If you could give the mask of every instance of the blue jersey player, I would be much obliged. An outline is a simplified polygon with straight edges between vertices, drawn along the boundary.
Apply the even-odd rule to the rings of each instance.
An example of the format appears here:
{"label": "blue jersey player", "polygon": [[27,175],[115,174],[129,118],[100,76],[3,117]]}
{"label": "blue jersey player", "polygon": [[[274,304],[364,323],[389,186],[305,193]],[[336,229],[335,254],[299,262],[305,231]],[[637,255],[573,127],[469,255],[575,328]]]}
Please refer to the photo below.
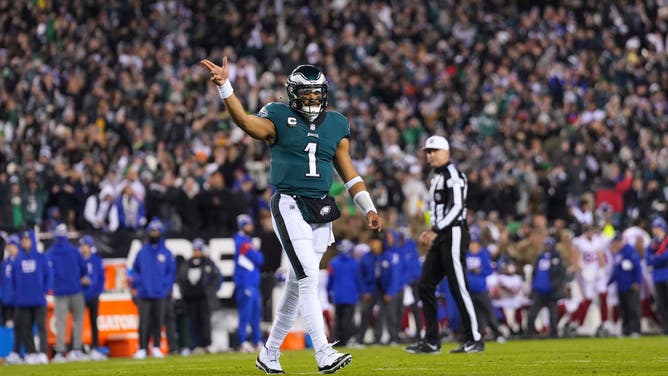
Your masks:
{"label": "blue jersey player", "polygon": [[338,353],[327,340],[318,293],[319,262],[327,247],[334,242],[331,222],[337,217],[338,209],[328,193],[332,183],[334,168],[338,172],[358,208],[365,214],[369,229],[380,232],[382,222],[362,179],[354,168],[350,155],[350,127],[346,118],[338,112],[326,111],[328,90],[326,76],[313,65],[301,65],[293,70],[287,80],[288,103],[270,103],[263,107],[257,116],[248,115],[233,91],[228,75],[227,58],[223,57],[222,67],[204,59],[201,64],[210,71],[211,78],[234,121],[242,130],[253,138],[266,141],[269,145],[271,154],[270,181],[277,191],[270,201],[274,229],[291,264],[284,295],[279,304],[268,340],[258,355],[255,366],[267,373],[283,373],[279,358],[279,348],[300,310],[314,346],[316,362],[321,373],[332,373],[352,362],[350,354]]}

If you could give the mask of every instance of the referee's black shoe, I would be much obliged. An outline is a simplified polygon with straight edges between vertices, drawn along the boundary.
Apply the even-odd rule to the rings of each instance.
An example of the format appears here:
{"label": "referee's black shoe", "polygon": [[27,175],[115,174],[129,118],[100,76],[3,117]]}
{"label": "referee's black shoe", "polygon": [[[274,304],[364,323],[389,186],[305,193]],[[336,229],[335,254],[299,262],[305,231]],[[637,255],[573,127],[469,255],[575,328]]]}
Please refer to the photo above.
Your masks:
{"label": "referee's black shoe", "polygon": [[416,354],[441,354],[441,345],[437,343],[431,343],[423,339],[421,339],[416,343],[405,347],[404,350],[409,353]]}
{"label": "referee's black shoe", "polygon": [[471,353],[482,352],[485,350],[485,346],[482,340],[478,341],[468,341],[457,348],[450,351],[450,353]]}

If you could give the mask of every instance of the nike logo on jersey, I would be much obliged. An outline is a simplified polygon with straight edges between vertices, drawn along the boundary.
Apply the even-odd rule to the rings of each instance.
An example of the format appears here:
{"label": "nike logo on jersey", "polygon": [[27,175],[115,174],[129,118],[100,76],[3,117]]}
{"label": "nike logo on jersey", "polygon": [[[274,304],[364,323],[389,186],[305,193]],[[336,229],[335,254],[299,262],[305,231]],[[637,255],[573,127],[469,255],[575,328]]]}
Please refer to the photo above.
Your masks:
{"label": "nike logo on jersey", "polygon": [[319,135],[317,133],[313,133],[309,132],[307,133],[307,137],[310,137],[319,138]]}

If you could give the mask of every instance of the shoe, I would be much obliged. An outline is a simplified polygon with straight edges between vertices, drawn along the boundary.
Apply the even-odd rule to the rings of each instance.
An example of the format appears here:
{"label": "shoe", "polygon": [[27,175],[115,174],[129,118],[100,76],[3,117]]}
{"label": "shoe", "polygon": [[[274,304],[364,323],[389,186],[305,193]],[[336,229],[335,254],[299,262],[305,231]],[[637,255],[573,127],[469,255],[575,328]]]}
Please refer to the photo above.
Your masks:
{"label": "shoe", "polygon": [[65,356],[61,353],[57,353],[53,358],[51,362],[54,363],[65,363],[67,360]]}
{"label": "shoe", "polygon": [[507,340],[504,336],[499,336],[496,338],[496,342],[500,344],[504,344],[508,341]]}
{"label": "shoe", "polygon": [[450,353],[470,353],[483,352],[485,348],[484,343],[481,341],[468,341],[457,348],[450,351]]}
{"label": "shoe", "polygon": [[265,344],[260,351],[256,360],[256,367],[267,374],[285,374],[279,361],[280,353],[279,349],[273,350],[269,350]]}
{"label": "shoe", "polygon": [[315,354],[319,372],[323,374],[330,374],[335,372],[351,363],[352,359],[351,355],[347,353],[340,353],[333,348],[333,344],[330,343],[326,345],[319,351]]}
{"label": "shoe", "polygon": [[600,324],[595,333],[595,337],[601,338],[602,337],[607,337],[609,336],[609,332],[605,326],[603,325],[605,324]]}
{"label": "shoe", "polygon": [[49,364],[49,360],[47,354],[45,353],[39,353],[38,355],[37,353],[38,364]]}
{"label": "shoe", "polygon": [[192,355],[199,355],[206,354],[207,352],[206,348],[201,347],[197,347],[192,351]]}
{"label": "shoe", "polygon": [[180,351],[180,355],[183,356],[190,356],[191,354],[191,350],[188,348],[184,348]]}
{"label": "shoe", "polygon": [[146,358],[147,357],[147,353],[145,349],[140,349],[134,354],[133,358],[135,359],[142,360]]}
{"label": "shoe", "polygon": [[570,338],[575,337],[577,329],[569,322],[568,322],[564,325],[563,330],[563,332],[562,337],[566,338]]}
{"label": "shoe", "polygon": [[157,358],[164,358],[164,354],[161,351],[159,347],[153,347],[152,350],[152,357]]}
{"label": "shoe", "polygon": [[9,365],[18,365],[23,364],[24,361],[23,360],[17,353],[13,352],[12,352],[5,358],[5,362]]}
{"label": "shoe", "polygon": [[632,332],[634,333],[631,333],[629,337],[633,339],[637,339],[641,337],[640,333],[636,332]]}
{"label": "shoe", "polygon": [[251,345],[251,343],[247,341],[244,341],[239,347],[238,351],[242,353],[249,353],[254,352],[256,351],[253,345]]}
{"label": "shoe", "polygon": [[97,361],[107,360],[107,356],[95,349],[94,349],[90,352],[89,356],[90,360]]}
{"label": "shoe", "polygon": [[440,344],[434,344],[427,341],[421,338],[417,343],[404,347],[404,351],[408,353],[415,354],[441,354],[441,348]]}
{"label": "shoe", "polygon": [[25,357],[25,364],[28,365],[34,365],[39,364],[39,355],[36,353],[30,353],[32,354],[27,354]]}
{"label": "shoe", "polygon": [[66,360],[71,362],[82,361],[87,361],[89,360],[88,356],[81,351],[79,350],[73,350],[68,353],[66,357]]}

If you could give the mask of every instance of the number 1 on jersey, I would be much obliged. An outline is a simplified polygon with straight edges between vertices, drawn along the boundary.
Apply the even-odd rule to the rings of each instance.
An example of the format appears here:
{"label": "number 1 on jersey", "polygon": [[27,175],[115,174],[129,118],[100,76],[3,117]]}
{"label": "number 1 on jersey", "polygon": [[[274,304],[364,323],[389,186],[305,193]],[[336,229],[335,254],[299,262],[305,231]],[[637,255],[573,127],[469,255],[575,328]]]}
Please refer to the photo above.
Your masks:
{"label": "number 1 on jersey", "polygon": [[320,177],[320,175],[317,171],[316,159],[317,143],[311,142],[307,144],[307,145],[304,151],[308,153],[309,165],[309,171],[304,176],[311,177]]}

